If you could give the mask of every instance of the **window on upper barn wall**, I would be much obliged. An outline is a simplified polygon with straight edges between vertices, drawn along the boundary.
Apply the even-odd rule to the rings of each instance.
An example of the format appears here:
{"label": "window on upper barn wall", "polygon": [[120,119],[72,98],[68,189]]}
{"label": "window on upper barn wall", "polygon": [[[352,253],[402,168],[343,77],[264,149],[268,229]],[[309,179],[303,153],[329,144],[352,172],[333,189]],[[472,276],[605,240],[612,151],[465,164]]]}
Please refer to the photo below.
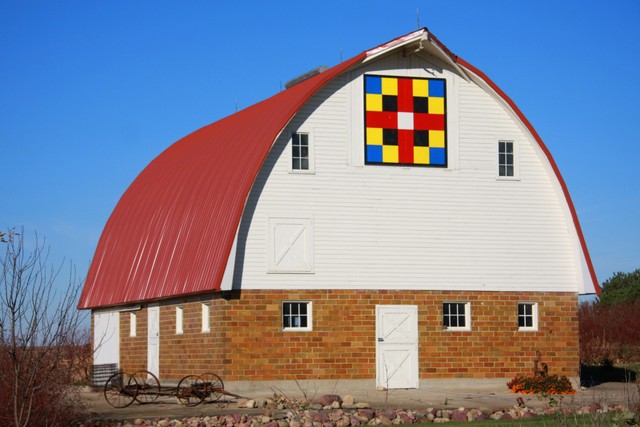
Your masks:
{"label": "window on upper barn wall", "polygon": [[498,141],[498,176],[502,178],[512,178],[516,177],[515,156],[515,147],[513,141]]}
{"label": "window on upper barn wall", "polygon": [[307,301],[286,301],[282,303],[282,324],[283,330],[302,331],[312,331],[312,303]]}
{"label": "window on upper barn wall", "polygon": [[291,145],[291,171],[294,172],[313,173],[314,165],[312,153],[312,143],[310,133],[302,133],[296,132],[292,134]]}
{"label": "window on upper barn wall", "polygon": [[201,309],[202,307],[202,332],[209,332],[210,330],[210,307],[209,303],[203,303]]}
{"label": "window on upper barn wall", "polygon": [[518,322],[518,330],[538,330],[538,307],[537,303],[523,302],[518,304],[517,308]]}
{"label": "window on upper barn wall", "polygon": [[184,328],[183,323],[184,322],[183,317],[183,307],[179,306],[177,307],[176,308],[176,334],[181,334],[184,332]]}
{"label": "window on upper barn wall", "polygon": [[137,332],[137,314],[131,311],[130,316],[130,337],[135,337]]}
{"label": "window on upper barn wall", "polygon": [[471,326],[470,311],[470,302],[443,302],[443,328],[449,330],[470,330]]}

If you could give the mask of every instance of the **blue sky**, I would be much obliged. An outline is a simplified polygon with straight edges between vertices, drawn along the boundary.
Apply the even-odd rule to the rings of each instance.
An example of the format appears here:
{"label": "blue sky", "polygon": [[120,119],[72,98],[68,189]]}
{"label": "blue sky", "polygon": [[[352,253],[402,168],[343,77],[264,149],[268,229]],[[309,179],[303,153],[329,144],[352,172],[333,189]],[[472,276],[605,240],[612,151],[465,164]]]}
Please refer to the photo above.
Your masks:
{"label": "blue sky", "polygon": [[29,235],[36,231],[47,239],[54,261],[72,260],[84,277],[106,220],[125,189],[151,160],[172,143],[199,128],[278,92],[286,81],[319,65],[332,65],[417,28],[427,26],[449,49],[483,71],[516,102],[549,147],[570,190],[601,283],[615,272],[640,269],[640,125],[640,85],[636,77],[640,64],[640,4],[637,0],[585,1],[484,1],[480,0],[418,1],[229,2],[207,1],[0,1],[0,216],[0,228],[23,226]]}

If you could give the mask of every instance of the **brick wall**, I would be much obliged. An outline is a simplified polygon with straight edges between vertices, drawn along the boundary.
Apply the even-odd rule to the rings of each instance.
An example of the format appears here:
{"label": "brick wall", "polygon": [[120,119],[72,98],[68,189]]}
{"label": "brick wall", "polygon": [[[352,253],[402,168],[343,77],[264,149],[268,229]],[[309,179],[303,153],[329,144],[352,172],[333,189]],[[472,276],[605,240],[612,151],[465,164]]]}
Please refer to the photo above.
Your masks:
{"label": "brick wall", "polygon": [[136,334],[134,337],[130,336],[130,326],[131,312],[121,312],[119,321],[120,329],[120,366],[128,373],[133,373],[138,370],[147,370],[147,310],[135,310],[136,320]]}
{"label": "brick wall", "polygon": [[[551,373],[577,376],[579,363],[578,344],[577,295],[569,293],[415,291],[372,291],[330,290],[270,291],[260,290],[196,299],[172,300],[160,304],[160,378],[165,379],[178,379],[185,375],[213,371],[226,380],[321,379],[374,379],[376,370],[375,306],[379,304],[418,305],[419,373],[421,378],[502,378],[532,371],[536,351],[540,351]],[[121,365],[126,372],[146,367],[146,308],[138,312],[137,338],[129,338],[129,313],[121,313]],[[282,331],[282,302],[287,300],[313,301],[313,330],[308,332]],[[469,301],[471,305],[471,331],[454,331],[442,329],[442,301]],[[538,302],[538,331],[517,331],[517,302]],[[201,303],[207,301],[211,306],[211,331],[203,334],[201,323]],[[176,334],[176,305],[182,306],[184,315],[184,334]]]}

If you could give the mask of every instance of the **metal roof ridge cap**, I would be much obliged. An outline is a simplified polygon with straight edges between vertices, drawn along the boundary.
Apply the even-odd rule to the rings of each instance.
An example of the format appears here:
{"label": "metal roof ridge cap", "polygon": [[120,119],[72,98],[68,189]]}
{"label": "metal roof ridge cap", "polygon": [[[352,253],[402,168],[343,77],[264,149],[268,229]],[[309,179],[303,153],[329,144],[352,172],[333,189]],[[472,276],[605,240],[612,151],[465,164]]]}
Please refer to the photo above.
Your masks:
{"label": "metal roof ridge cap", "polygon": [[428,36],[429,34],[426,28],[421,28],[421,29],[397,38],[373,48],[365,51],[366,57],[362,62],[366,62],[388,52],[389,50],[404,46],[418,39],[422,38],[428,40]]}

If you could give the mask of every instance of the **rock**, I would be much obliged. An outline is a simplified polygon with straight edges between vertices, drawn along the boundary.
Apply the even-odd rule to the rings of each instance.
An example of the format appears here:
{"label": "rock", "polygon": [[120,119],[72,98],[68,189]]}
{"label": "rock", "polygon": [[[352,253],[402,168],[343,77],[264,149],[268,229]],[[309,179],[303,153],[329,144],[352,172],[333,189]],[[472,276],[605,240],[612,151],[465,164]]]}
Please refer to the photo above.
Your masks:
{"label": "rock", "polygon": [[315,403],[321,404],[323,407],[332,405],[332,403],[337,401],[340,405],[343,402],[340,396],[336,395],[324,395],[315,401],[317,402]]}
{"label": "rock", "polygon": [[338,427],[346,427],[350,426],[350,419],[347,417],[343,417],[336,421],[335,426]]}
{"label": "rock", "polygon": [[435,423],[446,423],[450,422],[450,420],[446,418],[437,418],[432,421]]}
{"label": "rock", "polygon": [[391,409],[386,409],[376,413],[378,414],[376,415],[383,415],[389,419],[391,420],[395,419],[397,415],[395,410]]}
{"label": "rock", "polygon": [[288,413],[282,412],[277,412],[271,416],[275,420],[283,420],[288,418]]}
{"label": "rock", "polygon": [[240,408],[252,408],[256,407],[256,403],[254,400],[250,399],[246,399],[242,398],[237,401],[237,407]]}
{"label": "rock", "polygon": [[281,420],[277,420],[278,427],[289,427],[289,423],[288,421],[284,419],[279,419]]}
{"label": "rock", "polygon": [[289,423],[289,427],[302,427],[300,422],[297,420],[291,420]]}
{"label": "rock", "polygon": [[378,414],[377,417],[382,425],[387,425],[387,426],[392,424],[392,421],[388,417],[383,414]]}
{"label": "rock", "polygon": [[474,415],[474,421],[482,421],[490,419],[490,416],[487,414],[483,412],[481,412]]}
{"label": "rock", "polygon": [[464,422],[468,421],[467,415],[466,412],[459,410],[454,410],[451,414],[451,418],[450,416],[451,421]]}
{"label": "rock", "polygon": [[267,403],[266,400],[262,399],[260,399],[255,401],[256,405],[254,406],[258,408],[263,408],[265,407]]}
{"label": "rock", "polygon": [[499,420],[502,419],[503,413],[502,414],[501,410],[490,415],[490,418],[495,420]]}
{"label": "rock", "polygon": [[351,417],[350,415],[350,425],[353,426],[359,426],[361,424],[360,420],[356,417],[352,415]]}
{"label": "rock", "polygon": [[261,427],[279,427],[279,425],[277,421],[271,421],[266,423]]}
{"label": "rock", "polygon": [[430,421],[435,421],[433,420],[437,417],[431,412],[427,415],[427,419]]}
{"label": "rock", "polygon": [[270,415],[263,415],[261,418],[261,422],[266,425],[267,424],[271,422],[272,420]]}
{"label": "rock", "polygon": [[358,411],[358,415],[366,419],[366,421],[368,421],[374,418],[376,412],[371,409],[359,409]]}
{"label": "rock", "polygon": [[401,422],[401,424],[412,424],[415,417],[413,418],[407,414],[401,414],[397,419],[393,421],[400,420]]}
{"label": "rock", "polygon": [[509,420],[513,419],[513,416],[509,413],[504,413],[501,418],[503,420]]}
{"label": "rock", "polygon": [[326,412],[316,412],[311,415],[311,421],[315,423],[317,422],[322,423],[322,424],[330,421],[329,416]]}
{"label": "rock", "polygon": [[322,410],[323,406],[321,404],[317,403],[311,403],[313,404],[309,405],[309,409],[316,410]]}
{"label": "rock", "polygon": [[354,405],[355,401],[353,396],[351,395],[345,395],[342,403],[344,405]]}
{"label": "rock", "polygon": [[343,417],[344,413],[344,411],[340,409],[332,412],[329,415],[329,419],[334,422],[338,421],[339,420]]}
{"label": "rock", "polygon": [[368,403],[364,402],[358,402],[355,404],[356,408],[360,409],[365,408],[370,408],[370,405]]}
{"label": "rock", "polygon": [[333,409],[339,409],[341,407],[341,403],[340,402],[336,400],[337,401],[331,402],[333,403],[329,406]]}

